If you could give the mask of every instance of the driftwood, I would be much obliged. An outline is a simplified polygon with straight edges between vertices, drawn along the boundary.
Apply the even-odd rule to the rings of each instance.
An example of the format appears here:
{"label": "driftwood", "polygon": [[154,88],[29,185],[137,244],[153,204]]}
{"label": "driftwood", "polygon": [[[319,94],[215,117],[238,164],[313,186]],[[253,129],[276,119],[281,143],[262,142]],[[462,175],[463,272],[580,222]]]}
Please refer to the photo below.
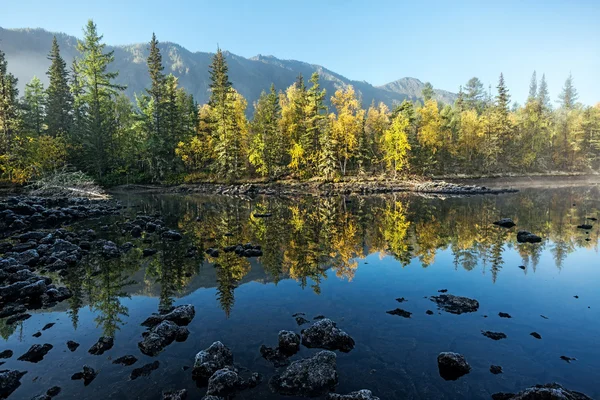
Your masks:
{"label": "driftwood", "polygon": [[109,198],[102,188],[95,183],[91,178],[81,171],[69,172],[65,170],[61,170],[38,180],[34,182],[27,187],[31,195],[45,197],[84,197],[92,199],[104,200]]}

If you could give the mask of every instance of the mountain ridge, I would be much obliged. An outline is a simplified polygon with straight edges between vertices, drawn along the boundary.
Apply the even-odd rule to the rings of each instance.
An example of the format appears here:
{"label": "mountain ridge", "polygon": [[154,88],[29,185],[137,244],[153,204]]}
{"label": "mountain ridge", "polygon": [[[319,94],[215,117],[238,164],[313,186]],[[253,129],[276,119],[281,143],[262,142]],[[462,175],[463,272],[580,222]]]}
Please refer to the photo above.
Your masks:
{"label": "mountain ridge", "polygon": [[[307,81],[313,72],[319,72],[321,86],[326,89],[328,100],[336,90],[352,85],[361,99],[363,107],[368,107],[372,101],[385,103],[390,108],[406,99],[413,101],[422,99],[421,91],[424,84],[420,79],[407,77],[379,86],[375,86],[365,81],[354,81],[320,65],[297,60],[284,60],[272,55],[259,55],[247,58],[225,51],[229,67],[229,75],[234,87],[248,100],[248,110],[250,114],[253,109],[252,104],[257,100],[261,92],[268,89],[272,82],[278,90],[284,90],[292,84],[301,73]],[[47,84],[46,71],[49,65],[47,57],[52,41],[52,37],[56,35],[64,59],[70,64],[78,54],[76,47],[78,38],[62,33],[54,33],[41,28],[29,28],[7,29],[0,27],[0,47],[6,54],[9,70],[17,76],[21,93],[24,86],[35,75]],[[209,78],[208,69],[213,53],[198,51],[193,52],[174,42],[164,41],[159,44],[166,73],[172,73],[178,78],[181,85],[201,104],[208,101],[209,93]],[[116,82],[127,86],[126,95],[133,99],[135,94],[140,94],[150,85],[146,64],[148,49],[148,43],[133,43],[133,44],[114,46],[106,44],[106,51],[114,51],[115,61],[112,65],[113,70],[120,71]],[[435,89],[435,98],[439,101],[448,104],[453,103],[457,95],[448,91]]]}

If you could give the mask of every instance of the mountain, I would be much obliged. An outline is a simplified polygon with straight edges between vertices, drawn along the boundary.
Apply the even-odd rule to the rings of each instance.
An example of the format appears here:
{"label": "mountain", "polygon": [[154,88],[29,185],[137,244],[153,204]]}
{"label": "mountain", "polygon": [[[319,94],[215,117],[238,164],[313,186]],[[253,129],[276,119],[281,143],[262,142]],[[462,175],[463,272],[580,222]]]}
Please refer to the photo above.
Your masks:
{"label": "mountain", "polygon": [[[256,101],[263,90],[268,90],[272,82],[278,90],[283,90],[292,84],[300,73],[308,80],[313,72],[318,72],[329,99],[337,89],[352,85],[360,96],[365,107],[373,101],[386,103],[390,108],[406,99],[414,101],[421,98],[423,82],[414,78],[405,78],[377,87],[363,81],[353,81],[321,66],[293,60],[281,60],[271,56],[259,55],[248,59],[225,51],[229,69],[230,79],[235,87],[248,101],[250,114],[253,108],[250,106]],[[52,42],[52,37],[56,35],[63,56],[69,64],[77,55],[77,38],[65,34],[55,34],[42,29],[5,29],[0,27],[0,47],[6,54],[9,70],[18,77],[21,94],[25,84],[35,75],[47,84],[46,71],[50,63],[46,58]],[[213,53],[201,52],[192,52],[175,43],[161,42],[159,46],[162,54],[166,73],[171,73],[179,78],[180,84],[201,104],[208,101],[209,66]],[[107,51],[114,50],[115,59],[113,69],[119,71],[118,83],[127,86],[126,94],[133,99],[135,93],[142,93],[149,84],[146,62],[148,51],[148,43],[123,46],[106,46]],[[445,103],[453,103],[456,98],[456,94],[441,90],[436,90],[436,99]]]}

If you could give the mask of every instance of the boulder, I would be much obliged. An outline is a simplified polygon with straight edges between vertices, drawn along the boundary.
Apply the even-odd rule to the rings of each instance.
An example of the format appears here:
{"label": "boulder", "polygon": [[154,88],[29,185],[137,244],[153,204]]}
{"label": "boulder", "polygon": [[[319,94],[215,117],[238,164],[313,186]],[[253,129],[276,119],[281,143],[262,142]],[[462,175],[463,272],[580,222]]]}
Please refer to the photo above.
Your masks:
{"label": "boulder", "polygon": [[83,380],[84,382],[84,386],[87,386],[94,380],[98,373],[92,368],[86,365],[83,366],[83,370],[82,372],[78,372],[72,375],[71,379],[74,380]]}
{"label": "boulder", "polygon": [[110,241],[105,241],[102,245],[100,253],[106,259],[111,259],[118,258],[122,255],[121,254],[119,249],[115,243]]}
{"label": "boulder", "polygon": [[138,343],[138,347],[143,354],[151,356],[155,356],[163,350],[163,349],[174,341],[184,341],[189,334],[188,328],[181,327],[170,321],[163,321],[154,327],[148,332],[145,335],[142,341]]}
{"label": "boulder", "polygon": [[517,234],[517,241],[520,243],[539,243],[543,240],[538,236],[527,231],[519,231]]}
{"label": "boulder", "polygon": [[11,358],[13,355],[14,354],[12,350],[6,349],[8,350],[1,351],[0,354],[0,359],[4,359]]}
{"label": "boulder", "polygon": [[207,383],[209,378],[211,377],[213,373],[227,366],[231,366],[233,363],[233,355],[230,349],[227,348],[224,344],[219,341],[213,343],[210,347],[196,354],[192,375],[195,380],[201,383]]}
{"label": "boulder", "polygon": [[152,372],[153,371],[159,368],[160,364],[158,360],[154,361],[154,362],[146,364],[139,368],[133,369],[130,375],[130,379],[133,380],[137,379],[139,377],[145,376],[149,376]]}
{"label": "boulder", "polygon": [[215,371],[208,381],[207,395],[212,395],[226,397],[232,395],[237,391],[244,387],[244,381],[233,367],[227,367]]}
{"label": "boulder", "polygon": [[310,348],[321,348],[329,350],[339,350],[343,352],[348,352],[354,348],[355,343],[352,337],[345,332],[336,327],[336,324],[328,318],[324,318],[313,323],[313,325],[301,331],[302,339],[302,344]]}
{"label": "boulder", "polygon": [[80,345],[80,344],[71,340],[70,340],[66,342],[68,349],[72,352],[74,352]]}
{"label": "boulder", "polygon": [[164,232],[163,232],[161,236],[162,238],[167,240],[178,241],[182,239],[183,238],[181,234],[178,232],[174,230],[169,230]]}
{"label": "boulder", "polygon": [[556,383],[548,383],[550,384],[536,385],[526,389],[516,394],[508,393],[497,393],[492,395],[492,400],[592,400],[592,398],[582,393],[569,390]]}
{"label": "boulder", "polygon": [[163,392],[162,396],[162,400],[186,400],[187,398],[187,390],[185,389],[180,389],[182,390],[177,390],[167,391]]}
{"label": "boulder", "polygon": [[47,390],[46,394],[51,397],[54,397],[61,393],[61,388],[57,386],[54,386]]}
{"label": "boulder", "polygon": [[471,369],[464,356],[460,354],[451,352],[441,352],[437,358],[439,373],[442,378],[446,380],[456,380],[462,376],[469,373]]}
{"label": "boulder", "polygon": [[143,230],[142,229],[139,225],[135,225],[131,230],[131,236],[135,238],[140,238],[142,235]]}
{"label": "boulder", "polygon": [[41,279],[22,288],[20,294],[21,297],[26,297],[35,299],[39,297],[46,292],[47,286],[45,280]]}
{"label": "boulder", "polygon": [[143,257],[148,257],[153,255],[157,253],[157,250],[152,248],[147,248],[143,250]]}
{"label": "boulder", "polygon": [[476,312],[479,308],[479,304],[477,300],[459,296],[455,296],[450,294],[444,294],[437,296],[432,296],[430,299],[438,304],[438,308],[449,313],[455,314],[459,314],[472,312]]}
{"label": "boulder", "polygon": [[36,363],[44,359],[44,356],[54,347],[50,344],[46,344],[41,345],[37,344],[32,345],[28,351],[17,359],[20,361],[24,361]]}
{"label": "boulder", "polygon": [[593,228],[593,226],[589,224],[582,224],[577,226],[578,229],[589,230]]}
{"label": "boulder", "polygon": [[10,256],[16,260],[18,264],[30,266],[35,266],[38,262],[40,258],[38,253],[35,249],[31,249],[20,253],[11,253]]}
{"label": "boulder", "polygon": [[273,376],[269,382],[269,386],[273,392],[282,395],[315,397],[322,395],[334,389],[338,381],[338,377],[336,367],[336,357],[335,353],[326,350],[318,353],[313,357],[296,361],[291,364],[279,375]]}
{"label": "boulder", "polygon": [[496,341],[498,340],[505,339],[507,338],[506,334],[502,333],[502,332],[482,331],[482,334],[487,337],[491,339]]}
{"label": "boulder", "polygon": [[298,352],[300,348],[300,343],[301,339],[299,335],[292,331],[281,330],[278,334],[278,349],[283,353],[288,355],[292,355]]}
{"label": "boulder", "polygon": [[370,390],[363,389],[355,392],[352,392],[346,395],[342,395],[333,393],[328,394],[327,400],[380,400],[379,397],[374,396]]}
{"label": "boulder", "polygon": [[158,324],[163,321],[170,321],[175,323],[180,326],[186,326],[192,321],[195,316],[195,310],[194,305],[188,304],[175,307],[173,310],[165,314],[161,314],[153,315],[146,319],[141,325],[151,327]]}
{"label": "boulder", "polygon": [[137,362],[137,358],[135,356],[131,355],[126,355],[113,360],[112,364],[118,364],[128,366],[132,365]]}
{"label": "boulder", "polygon": [[89,353],[93,355],[101,355],[106,351],[110,350],[113,347],[114,343],[114,338],[112,337],[106,337],[102,336],[104,337],[100,337],[98,341],[88,350]]}
{"label": "boulder", "polygon": [[492,365],[490,367],[490,372],[495,375],[502,374],[503,372],[502,366]]}
{"label": "boulder", "polygon": [[398,308],[395,309],[390,311],[385,312],[388,313],[388,314],[400,316],[404,318],[410,318],[412,314],[412,313],[402,309]]}
{"label": "boulder", "polygon": [[27,373],[26,371],[8,370],[0,371],[0,398],[5,399],[17,389],[21,384],[20,379]]}

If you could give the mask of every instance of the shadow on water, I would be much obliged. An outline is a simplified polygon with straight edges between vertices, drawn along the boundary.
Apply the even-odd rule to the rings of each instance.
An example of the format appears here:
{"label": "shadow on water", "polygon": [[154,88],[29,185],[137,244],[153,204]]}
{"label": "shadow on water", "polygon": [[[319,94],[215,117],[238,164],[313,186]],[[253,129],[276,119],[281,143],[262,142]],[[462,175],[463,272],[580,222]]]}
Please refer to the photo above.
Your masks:
{"label": "shadow on water", "polygon": [[[11,327],[0,319],[0,334],[4,339],[3,346],[21,354],[34,343],[52,343],[56,348],[39,365],[29,366],[10,358],[2,368],[30,371],[13,398],[30,398],[55,385],[63,386],[62,398],[158,399],[163,389],[188,388],[191,398],[200,398],[204,392],[194,386],[188,369],[196,352],[218,339],[231,347],[238,363],[270,377],[275,371],[258,353],[260,344],[273,344],[280,329],[299,329],[291,315],[296,312],[307,312],[307,319],[322,313],[332,318],[357,341],[357,349],[337,358],[341,393],[367,388],[383,399],[483,399],[498,391],[517,391],[533,384],[557,381],[595,397],[600,393],[592,383],[592,373],[600,368],[598,350],[590,350],[600,332],[597,313],[599,267],[597,221],[589,231],[576,226],[600,215],[600,190],[596,187],[526,189],[517,194],[444,199],[402,195],[368,198],[304,198],[287,200],[265,197],[250,201],[228,197],[119,194],[132,220],[136,214],[160,215],[166,225],[185,233],[182,242],[168,242],[153,234],[135,238],[121,231],[122,216],[84,222],[73,229],[94,228],[100,237],[112,240],[121,246],[130,241],[135,246],[122,257],[109,261],[88,256],[64,277],[52,276],[70,289],[74,297]],[[126,354],[138,355],[137,344],[144,330],[139,323],[153,312],[186,303],[195,304],[197,316],[189,327],[191,334],[187,342],[173,344],[158,356],[162,368],[145,379],[127,381],[130,371],[109,361]],[[458,317],[424,311],[437,309],[428,298],[444,287],[454,294],[477,298],[482,306],[478,313]],[[463,352],[473,367],[472,373],[455,382],[444,382],[437,373],[436,354],[445,350]],[[100,370],[94,389],[68,379],[86,363]],[[100,336],[115,336],[115,348],[104,356],[89,356],[86,351]],[[244,243],[261,246],[263,254],[257,258],[245,258],[222,249]],[[404,297],[413,316],[409,320],[388,315],[398,297]],[[277,398],[264,383],[257,388],[240,394],[236,398]],[[515,237],[520,228],[542,236],[541,244],[519,244]],[[503,343],[492,343],[480,334],[481,329],[501,330],[509,336]],[[491,224],[501,217],[511,217],[518,226],[507,230]],[[37,339],[30,336],[50,320],[58,324]],[[83,344],[77,352],[69,353],[63,343],[72,339]],[[490,364],[502,364],[505,374],[494,376],[488,372]],[[532,330],[542,331],[543,341],[536,342],[528,335]],[[558,358],[564,354],[578,359],[569,365]],[[498,320],[498,311],[513,314],[511,320]],[[218,258],[206,255],[208,248],[220,249]],[[144,257],[144,249],[156,249],[155,255]],[[314,354],[314,350],[302,349],[300,357]]]}

